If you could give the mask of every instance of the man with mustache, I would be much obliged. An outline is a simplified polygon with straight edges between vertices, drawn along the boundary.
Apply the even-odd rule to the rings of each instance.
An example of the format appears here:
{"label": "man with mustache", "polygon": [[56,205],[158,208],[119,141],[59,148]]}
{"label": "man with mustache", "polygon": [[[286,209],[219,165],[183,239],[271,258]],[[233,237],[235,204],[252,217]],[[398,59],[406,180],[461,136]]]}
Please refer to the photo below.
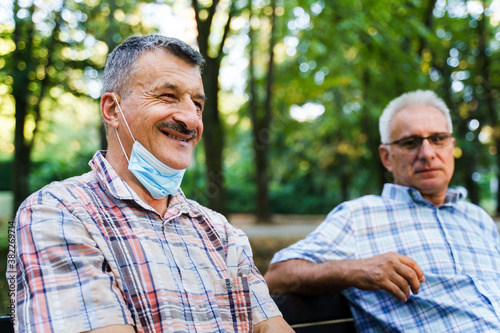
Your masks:
{"label": "man with mustache", "polygon": [[17,289],[16,328],[18,332],[251,332],[293,332],[283,319],[271,298],[264,280],[254,264],[248,239],[242,231],[230,225],[224,217],[185,197],[179,186],[203,131],[202,115],[205,99],[200,69],[204,62],[200,54],[179,40],[156,35],[130,37],[109,55],[104,74],[101,113],[108,130],[108,151],[98,151],[89,163],[92,171],[81,176],[50,184],[28,198],[19,209],[16,219]]}
{"label": "man with mustache", "polygon": [[398,97],[387,106],[380,118],[379,125],[382,144],[378,148],[383,165],[393,174],[395,184],[386,184],[381,196],[370,195],[341,204],[332,211],[321,225],[304,239],[276,254],[265,277],[272,294],[290,293],[315,294],[339,291],[348,299],[358,332],[500,332],[500,243],[497,227],[489,215],[479,207],[464,201],[465,190],[448,188],[454,169],[454,150],[455,140],[452,136],[452,124],[449,111],[444,102],[431,91],[418,90]]}

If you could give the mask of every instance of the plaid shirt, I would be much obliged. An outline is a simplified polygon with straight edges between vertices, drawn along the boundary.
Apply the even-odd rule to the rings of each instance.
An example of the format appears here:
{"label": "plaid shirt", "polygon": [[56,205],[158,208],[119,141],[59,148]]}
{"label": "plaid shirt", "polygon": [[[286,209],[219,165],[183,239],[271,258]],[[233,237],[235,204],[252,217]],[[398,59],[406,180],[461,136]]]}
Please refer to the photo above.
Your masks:
{"label": "plaid shirt", "polygon": [[16,327],[19,332],[81,332],[113,324],[132,324],[138,332],[251,332],[255,323],[280,314],[269,294],[266,284],[254,264],[248,239],[242,231],[230,225],[224,217],[186,198],[180,190],[173,197],[163,218],[135,194],[98,151],[90,163],[92,171],[81,176],[50,184],[27,199],[16,216],[17,288]]}
{"label": "plaid shirt", "polygon": [[340,205],[333,210],[319,227],[304,239],[275,255],[272,263],[292,259],[302,259],[318,263],[333,260],[362,259],[393,251],[414,259],[424,271],[426,281],[422,284],[418,295],[412,295],[406,303],[400,302],[383,290],[365,291],[354,288],[344,289],[343,293],[349,300],[358,332],[500,332],[500,243],[497,228],[489,215],[477,206],[461,200],[464,196],[463,191],[448,189],[445,205],[436,207],[422,197],[416,189],[386,183],[382,196],[366,196]]}

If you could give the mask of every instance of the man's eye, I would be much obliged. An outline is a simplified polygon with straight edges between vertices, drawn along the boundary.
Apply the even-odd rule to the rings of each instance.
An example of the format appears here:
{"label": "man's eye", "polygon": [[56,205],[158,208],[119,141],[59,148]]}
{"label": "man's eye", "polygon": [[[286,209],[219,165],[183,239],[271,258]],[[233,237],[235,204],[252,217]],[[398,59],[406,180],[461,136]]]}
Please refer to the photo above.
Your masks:
{"label": "man's eye", "polygon": [[443,135],[435,135],[431,137],[431,141],[435,143],[439,143],[445,140],[447,136]]}
{"label": "man's eye", "polygon": [[194,103],[197,108],[199,113],[200,111],[200,114],[203,110],[203,104],[199,102],[194,102]]}
{"label": "man's eye", "polygon": [[414,138],[409,138],[400,142],[400,146],[405,147],[413,147],[417,144],[417,140]]}

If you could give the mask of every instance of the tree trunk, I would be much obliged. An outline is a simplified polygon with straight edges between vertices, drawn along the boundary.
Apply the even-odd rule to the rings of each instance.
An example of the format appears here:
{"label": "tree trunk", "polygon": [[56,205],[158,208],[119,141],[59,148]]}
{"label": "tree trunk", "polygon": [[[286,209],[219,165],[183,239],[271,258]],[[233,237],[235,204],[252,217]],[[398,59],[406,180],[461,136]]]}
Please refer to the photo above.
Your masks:
{"label": "tree trunk", "polygon": [[206,188],[202,191],[208,200],[208,206],[212,209],[224,215],[228,212],[225,198],[226,196],[226,191],[223,172],[223,158],[224,136],[223,126],[220,119],[218,110],[219,74],[221,63],[223,56],[223,47],[229,31],[231,20],[234,14],[235,8],[234,1],[231,1],[228,19],[226,23],[221,41],[217,48],[218,50],[215,57],[209,56],[208,51],[210,43],[209,39],[211,30],[212,23],[219,1],[213,0],[212,5],[204,9],[208,11],[208,15],[205,19],[201,19],[200,14],[201,10],[198,0],[192,0],[192,6],[195,12],[198,33],[197,40],[200,52],[205,58],[206,62],[206,66],[204,70],[203,79],[205,94],[207,98],[203,114],[204,128],[203,140],[205,149],[205,158],[207,177],[207,181]]}
{"label": "tree trunk", "polygon": [[203,114],[204,130],[203,139],[205,150],[205,157],[207,177],[207,181],[206,188],[202,191],[208,200],[208,206],[212,209],[222,214],[227,214],[227,208],[225,199],[226,193],[223,172],[223,151],[224,143],[223,128],[220,120],[218,108],[218,97],[219,86],[218,79],[220,63],[213,59],[207,58],[207,66],[203,78],[205,93],[207,98]]}
{"label": "tree trunk", "polygon": [[[259,110],[257,96],[255,90],[254,57],[254,36],[252,27],[250,26],[249,34],[250,40],[250,63],[249,67],[250,75],[250,111],[252,123],[253,135],[253,144],[255,160],[256,182],[257,187],[256,196],[256,217],[258,223],[271,223],[271,211],[269,201],[269,195],[268,186],[269,178],[268,159],[270,139],[271,132],[270,128],[272,116],[272,90],[274,79],[274,56],[275,34],[275,1],[271,0],[272,11],[271,18],[271,27],[269,49],[269,58],[266,81],[266,97],[261,114]],[[253,13],[251,2],[249,2],[250,12],[252,17]]]}
{"label": "tree trunk", "polygon": [[[16,26],[13,39],[17,46],[13,56],[17,64],[25,63],[24,69],[19,68],[14,72],[13,79],[13,89],[12,93],[15,100],[15,106],[16,110],[15,117],[14,145],[15,149],[13,165],[13,182],[12,186],[14,194],[13,209],[14,214],[29,194],[29,177],[31,164],[30,157],[30,146],[26,142],[24,134],[25,124],[28,113],[28,99],[30,95],[26,88],[29,82],[28,75],[29,71],[34,69],[37,65],[30,61],[32,50],[33,26],[20,19],[15,16]],[[16,14],[20,7],[17,2],[14,2],[14,11]],[[31,18],[34,10],[33,5],[29,9]],[[25,47],[21,49],[19,46],[24,41]]]}

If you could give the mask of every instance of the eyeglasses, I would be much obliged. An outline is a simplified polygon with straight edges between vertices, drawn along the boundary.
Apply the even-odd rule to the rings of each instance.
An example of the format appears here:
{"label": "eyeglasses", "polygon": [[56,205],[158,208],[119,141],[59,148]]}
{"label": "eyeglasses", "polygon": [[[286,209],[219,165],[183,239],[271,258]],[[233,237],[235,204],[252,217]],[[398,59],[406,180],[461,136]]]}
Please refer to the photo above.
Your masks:
{"label": "eyeglasses", "polygon": [[426,137],[416,136],[411,136],[402,138],[386,144],[387,145],[396,145],[402,149],[409,151],[416,150],[414,149],[420,148],[423,143],[423,141],[427,139],[432,146],[436,149],[442,148],[447,146],[451,143],[452,133],[436,133]]}

